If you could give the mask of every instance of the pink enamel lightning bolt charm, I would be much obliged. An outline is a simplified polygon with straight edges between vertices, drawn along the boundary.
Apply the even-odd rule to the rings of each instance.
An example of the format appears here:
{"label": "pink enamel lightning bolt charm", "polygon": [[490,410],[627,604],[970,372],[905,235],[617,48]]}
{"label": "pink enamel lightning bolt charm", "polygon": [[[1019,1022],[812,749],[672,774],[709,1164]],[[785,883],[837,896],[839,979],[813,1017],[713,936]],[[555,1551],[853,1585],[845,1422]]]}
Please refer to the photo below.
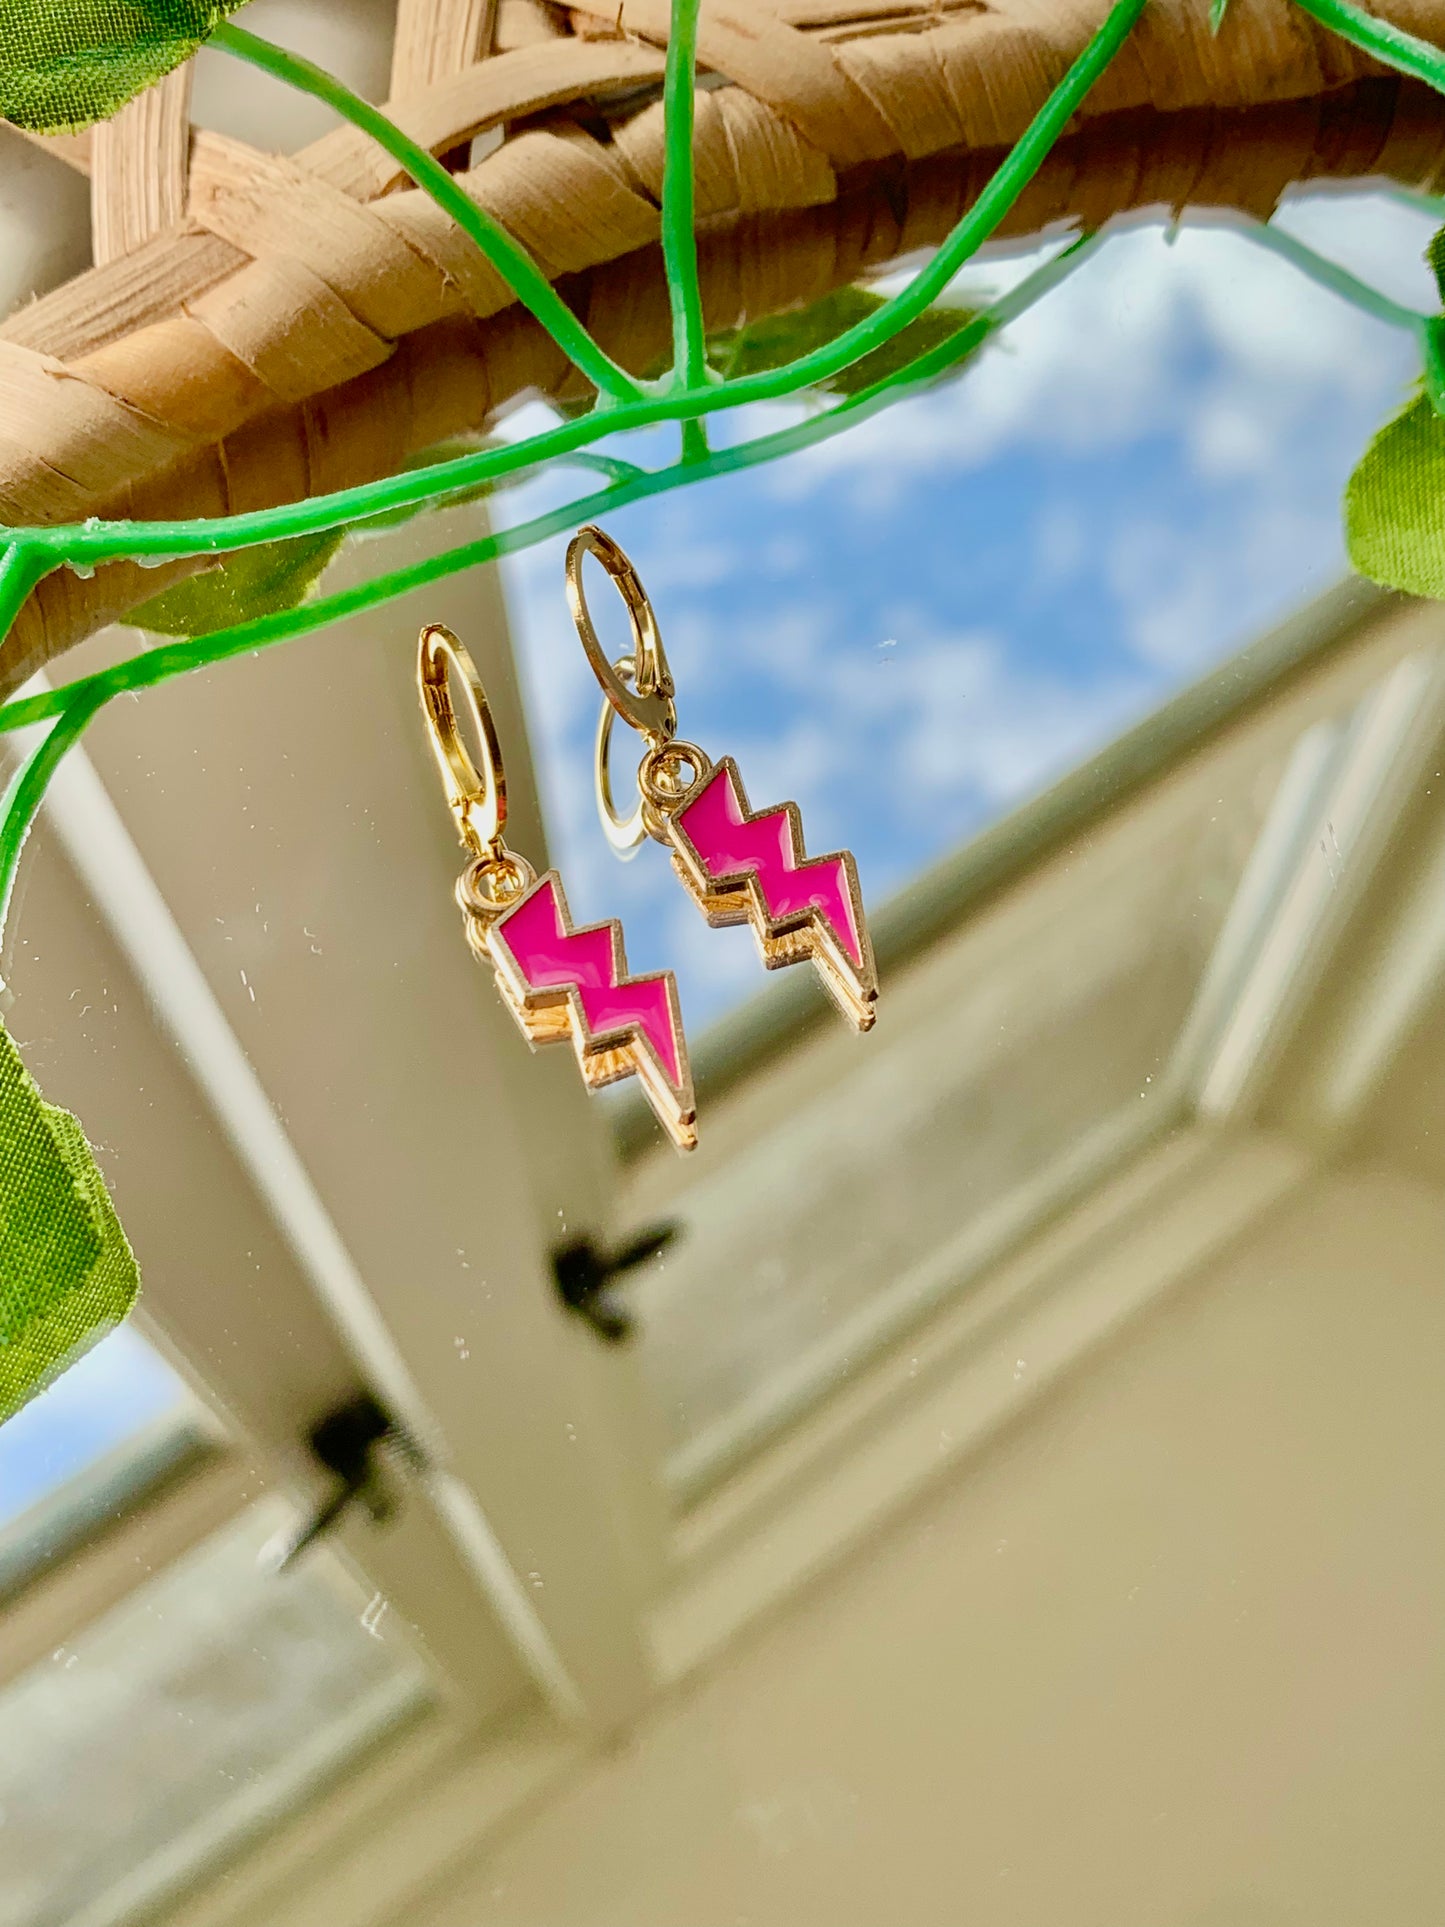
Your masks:
{"label": "pink enamel lightning bolt charm", "polygon": [[628,977],[619,920],[573,929],[557,872],[549,871],[530,885],[509,910],[489,917],[472,882],[474,863],[457,888],[474,953],[493,965],[498,985],[525,1035],[534,1045],[570,1037],[586,1084],[595,1090],[635,1073],[661,1122],[680,1150],[696,1146],[695,1105],[673,973]]}
{"label": "pink enamel lightning bolt charm", "polygon": [[[570,1040],[586,1085],[593,1090],[635,1074],[659,1120],[679,1150],[692,1150],[697,1142],[693,1088],[675,981],[671,972],[629,977],[619,920],[574,928],[556,871],[537,873],[501,841],[506,815],[506,788],[494,724],[477,673],[465,648],[450,632],[435,624],[421,632],[418,681],[429,735],[462,841],[473,854],[455,889],[469,944],[476,958],[490,966],[504,1000],[531,1045]],[[483,755],[480,771],[461,741],[451,695],[451,672],[460,676]]]}
{"label": "pink enamel lightning bolt charm", "polygon": [[[811,959],[834,1000],[861,1032],[870,1029],[875,1021],[876,977],[854,860],[847,851],[814,858],[805,857],[800,813],[791,801],[760,812],[751,811],[733,758],[727,757],[703,771],[671,811],[655,807],[679,874],[713,927],[750,922],[768,969]],[[659,768],[647,772],[657,791]]]}
{"label": "pink enamel lightning bolt charm", "polygon": [[[616,543],[592,526],[575,535],[566,555],[570,612],[606,698],[597,735],[596,786],[603,827],[614,848],[625,857],[649,835],[670,849],[676,872],[713,927],[750,923],[766,966],[771,969],[810,960],[842,1013],[862,1032],[874,1026],[878,981],[854,859],[848,851],[806,856],[800,813],[792,801],[754,812],[731,756],[712,763],[697,746],[676,738],[675,692],[653,611],[633,565]],[[610,663],[592,624],[582,583],[582,563],[587,552],[596,556],[623,596],[633,634],[633,654]],[[609,752],[615,714],[644,736],[648,745],[638,772],[639,799],[628,817],[619,816],[612,794]]]}

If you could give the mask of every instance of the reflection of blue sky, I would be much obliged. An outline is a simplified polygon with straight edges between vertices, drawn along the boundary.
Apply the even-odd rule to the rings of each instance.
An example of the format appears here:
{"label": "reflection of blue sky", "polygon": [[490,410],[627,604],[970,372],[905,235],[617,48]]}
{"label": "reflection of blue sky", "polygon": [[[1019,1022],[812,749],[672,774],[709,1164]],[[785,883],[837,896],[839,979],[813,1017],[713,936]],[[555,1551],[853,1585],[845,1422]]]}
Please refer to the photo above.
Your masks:
{"label": "reflection of blue sky", "polygon": [[[608,516],[606,525],[635,558],[657,605],[678,680],[682,729],[712,754],[737,753],[755,805],[792,795],[802,804],[812,849],[851,845],[874,901],[1341,574],[1340,492],[1368,436],[1403,397],[1415,367],[1410,339],[1361,315],[1232,232],[1190,226],[1169,243],[1158,226],[1118,235],[951,386],[892,407],[827,444],[737,476],[710,480]],[[711,933],[671,879],[663,852],[649,846],[624,870],[606,852],[591,817],[590,768],[595,691],[564,610],[560,538],[503,565],[530,690],[536,748],[557,858],[579,915],[624,914],[634,966],[674,962],[694,1025],[744,996],[760,981],[746,933]],[[1421,257],[1430,219],[1377,196],[1299,202],[1287,224],[1379,286],[1424,308],[1436,303]],[[590,478],[563,470],[502,497],[508,521],[586,491]],[[619,451],[652,466],[674,447],[670,430],[636,437]],[[1021,269],[998,261],[961,285],[1001,287]],[[782,408],[749,412],[748,433],[789,420]]]}
{"label": "reflection of blue sky", "polygon": [[178,1405],[187,1396],[177,1377],[138,1333],[125,1326],[104,1340],[41,1395],[0,1428],[0,1528],[82,1469],[129,1438],[150,1421]]}

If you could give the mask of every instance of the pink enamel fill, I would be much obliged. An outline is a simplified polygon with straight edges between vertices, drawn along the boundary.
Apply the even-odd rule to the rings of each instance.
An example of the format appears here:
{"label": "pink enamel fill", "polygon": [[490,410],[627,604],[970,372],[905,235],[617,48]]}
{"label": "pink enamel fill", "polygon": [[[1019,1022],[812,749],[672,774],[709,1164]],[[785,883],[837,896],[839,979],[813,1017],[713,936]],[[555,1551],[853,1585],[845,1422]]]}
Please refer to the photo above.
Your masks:
{"label": "pink enamel fill", "polygon": [[635,1026],[649,1038],[675,1086],[682,1082],[679,1040],[675,1032],[665,978],[658,976],[618,980],[614,969],[611,924],[588,926],[569,935],[564,932],[557,880],[549,874],[496,926],[528,984],[537,989],[577,985],[581,1004],[591,1031],[599,1036]]}
{"label": "pink enamel fill", "polygon": [[654,976],[626,982],[618,988],[582,986],[579,995],[591,1029],[597,1035],[635,1026],[641,1028],[652,1042],[664,1068],[675,1086],[681,1083],[680,1063],[665,984],[661,978]]}
{"label": "pink enamel fill", "polygon": [[814,909],[823,915],[856,964],[862,968],[862,950],[841,857],[830,856],[795,864],[789,818],[783,809],[770,810],[748,823],[729,767],[720,763],[697,796],[679,814],[679,820],[710,877],[716,882],[745,874],[756,874],[773,917],[788,918]]}

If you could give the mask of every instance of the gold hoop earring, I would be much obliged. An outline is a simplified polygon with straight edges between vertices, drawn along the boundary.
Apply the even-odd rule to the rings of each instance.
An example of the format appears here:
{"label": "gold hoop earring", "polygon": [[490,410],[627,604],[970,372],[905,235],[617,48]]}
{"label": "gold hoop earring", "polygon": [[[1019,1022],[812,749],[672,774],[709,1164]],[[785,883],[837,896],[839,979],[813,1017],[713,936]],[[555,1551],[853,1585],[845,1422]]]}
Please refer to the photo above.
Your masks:
{"label": "gold hoop earring", "polygon": [[[620,920],[574,928],[557,871],[537,872],[504,842],[507,807],[505,773],[494,719],[474,663],[460,640],[442,625],[428,625],[420,635],[417,676],[425,725],[460,840],[471,856],[455,888],[472,954],[492,969],[499,991],[531,1046],[570,1039],[585,1083],[593,1090],[635,1074],[663,1127],[679,1150],[693,1150],[697,1141],[693,1084],[673,972],[628,977]],[[480,765],[463,740],[452,695],[453,681],[459,681],[481,756]]]}
{"label": "gold hoop earring", "polygon": [[[697,745],[678,738],[675,690],[656,617],[633,563],[614,540],[590,525],[574,535],[566,555],[566,590],[573,621],[604,696],[595,745],[595,791],[603,831],[618,854],[629,855],[649,836],[671,850],[675,870],[711,925],[751,924],[765,966],[771,969],[811,960],[840,1010],[861,1032],[872,1028],[876,1014],[876,968],[854,859],[848,851],[807,858],[799,809],[792,801],[753,812],[734,760],[724,756],[715,765]],[[595,557],[620,591],[634,642],[630,654],[610,662],[591,619],[581,574],[587,554]],[[625,817],[617,808],[610,771],[611,733],[617,716],[644,738],[636,803]]]}

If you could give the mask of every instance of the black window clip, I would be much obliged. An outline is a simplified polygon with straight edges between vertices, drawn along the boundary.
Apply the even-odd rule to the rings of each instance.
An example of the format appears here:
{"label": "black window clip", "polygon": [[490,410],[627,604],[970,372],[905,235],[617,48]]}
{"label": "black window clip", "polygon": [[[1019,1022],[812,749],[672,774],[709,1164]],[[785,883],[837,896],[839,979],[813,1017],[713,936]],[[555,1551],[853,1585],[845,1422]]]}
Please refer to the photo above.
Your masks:
{"label": "black window clip", "polygon": [[615,1251],[607,1254],[589,1237],[582,1237],[554,1251],[552,1258],[555,1283],[564,1306],[584,1319],[604,1342],[621,1343],[631,1336],[636,1322],[619,1295],[618,1284],[625,1276],[666,1249],[675,1241],[681,1227],[673,1221],[643,1230]]}
{"label": "black window clip", "polygon": [[362,1505],[375,1524],[382,1525],[394,1516],[399,1504],[398,1488],[386,1464],[389,1448],[398,1448],[403,1457],[417,1458],[416,1450],[399,1426],[370,1393],[364,1392],[330,1411],[309,1430],[306,1442],[311,1456],[336,1482],[331,1493],[303,1520],[271,1543],[263,1557],[279,1571],[287,1571],[308,1548],[331,1532],[353,1506]]}

